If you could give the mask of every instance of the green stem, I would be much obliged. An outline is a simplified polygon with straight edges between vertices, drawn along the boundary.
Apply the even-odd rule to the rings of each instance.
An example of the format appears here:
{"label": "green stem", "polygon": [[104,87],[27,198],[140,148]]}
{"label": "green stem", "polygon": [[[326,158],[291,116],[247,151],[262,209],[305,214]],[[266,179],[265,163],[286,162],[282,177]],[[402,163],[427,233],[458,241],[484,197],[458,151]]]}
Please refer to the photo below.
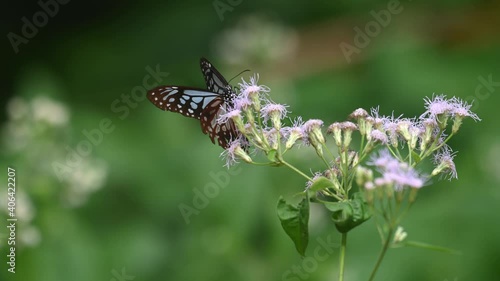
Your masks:
{"label": "green stem", "polygon": [[344,277],[344,272],[345,260],[347,241],[347,233],[342,233],[342,238],[339,263],[339,281],[343,281]]}
{"label": "green stem", "polygon": [[382,249],[380,253],[375,266],[370,276],[369,281],[373,281],[375,277],[377,271],[387,251],[389,247],[392,236],[393,231],[391,226],[391,228],[389,228],[387,237]]}
{"label": "green stem", "polygon": [[293,170],[304,177],[310,181],[312,181],[312,178],[308,176],[301,171],[297,169],[297,168],[285,161],[281,159],[280,160],[281,164],[282,163],[286,166]]}

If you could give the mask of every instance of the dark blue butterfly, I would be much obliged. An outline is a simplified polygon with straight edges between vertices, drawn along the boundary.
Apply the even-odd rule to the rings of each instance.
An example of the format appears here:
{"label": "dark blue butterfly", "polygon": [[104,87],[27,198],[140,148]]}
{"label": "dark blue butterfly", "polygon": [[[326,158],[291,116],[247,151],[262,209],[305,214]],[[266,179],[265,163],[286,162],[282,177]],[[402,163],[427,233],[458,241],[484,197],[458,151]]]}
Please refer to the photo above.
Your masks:
{"label": "dark blue butterfly", "polygon": [[214,144],[216,139],[222,148],[227,148],[231,140],[237,137],[238,132],[232,120],[221,124],[217,122],[218,117],[222,114],[226,112],[227,108],[232,106],[236,93],[226,80],[207,59],[201,57],[200,62],[201,70],[204,76],[208,91],[207,90],[190,87],[178,86],[160,86],[148,91],[147,97],[154,105],[163,110],[175,112],[179,113],[185,116],[195,118],[200,120],[203,133],[208,134]]}

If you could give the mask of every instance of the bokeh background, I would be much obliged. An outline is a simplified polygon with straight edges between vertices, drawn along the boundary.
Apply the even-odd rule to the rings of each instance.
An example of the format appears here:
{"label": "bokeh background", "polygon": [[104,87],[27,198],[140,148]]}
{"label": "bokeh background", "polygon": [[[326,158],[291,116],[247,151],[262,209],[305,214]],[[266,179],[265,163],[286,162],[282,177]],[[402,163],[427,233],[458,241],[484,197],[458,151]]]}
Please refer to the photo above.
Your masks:
{"label": "bokeh background", "polygon": [[[484,120],[476,123],[468,119],[450,144],[460,154],[455,158],[460,180],[437,181],[420,192],[418,201],[403,224],[411,239],[460,250],[462,256],[409,248],[391,250],[383,263],[377,280],[497,280],[500,273],[500,219],[500,145],[498,121],[500,85],[500,6],[498,1],[248,1],[244,0],[190,1],[71,1],[58,5],[58,11],[26,41],[13,48],[10,32],[22,36],[23,16],[33,23],[33,15],[43,9],[36,1],[11,1],[2,8],[2,23],[1,144],[1,225],[6,225],[7,166],[17,170],[17,254],[16,274],[7,273],[6,226],[0,227],[0,280],[311,280],[337,280],[337,252],[301,276],[283,278],[283,274],[303,262],[281,228],[274,209],[280,194],[288,198],[305,187],[303,179],[283,168],[264,168],[241,164],[227,171],[218,155],[223,151],[202,134],[197,121],[156,109],[141,94],[144,77],[155,67],[166,73],[157,77],[159,83],[205,87],[198,63],[201,56],[207,57],[229,79],[244,69],[260,75],[260,83],[270,86],[273,100],[290,105],[291,115],[323,119],[327,123],[344,120],[354,109],[380,106],[380,113],[418,117],[423,111],[423,97],[442,93],[474,102],[473,110]],[[348,244],[346,280],[367,280],[381,245],[372,220],[351,232]],[[319,245],[316,239],[340,238],[323,209],[312,209],[310,255]],[[215,183],[221,191],[185,221],[179,207],[193,206],[194,195]],[[290,160],[306,170],[320,169],[312,150],[305,148],[292,154]],[[91,132],[95,139],[86,156],[74,159],[73,151],[88,139],[83,132]],[[376,18],[393,5],[400,11],[377,23]],[[373,28],[363,42],[358,31],[368,28]],[[100,139],[95,131],[103,127],[107,130]],[[349,46],[353,53],[346,55],[341,46]],[[137,95],[127,102],[125,96]]]}

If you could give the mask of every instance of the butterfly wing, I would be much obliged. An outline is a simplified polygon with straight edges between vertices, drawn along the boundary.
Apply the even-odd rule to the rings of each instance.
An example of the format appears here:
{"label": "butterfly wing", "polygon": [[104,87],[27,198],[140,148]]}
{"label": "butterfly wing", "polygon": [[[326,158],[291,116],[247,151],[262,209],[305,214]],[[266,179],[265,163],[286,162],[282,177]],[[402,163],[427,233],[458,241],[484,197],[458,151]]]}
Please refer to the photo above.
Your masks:
{"label": "butterfly wing", "polygon": [[171,86],[161,86],[148,91],[147,98],[156,106],[162,110],[176,112],[188,117],[199,119],[202,117],[202,113],[207,106],[215,100],[220,99],[218,94],[204,90],[189,87]]}
{"label": "butterfly wing", "polygon": [[216,138],[218,143],[222,148],[228,148],[230,141],[236,137],[238,133],[233,121],[230,118],[226,123],[222,123],[216,122],[220,115],[226,113],[226,108],[223,100],[219,97],[210,102],[207,106],[202,113],[201,120],[201,125],[203,133],[208,134],[214,144]]}
{"label": "butterfly wing", "polygon": [[231,88],[226,80],[212,64],[206,59],[202,57],[200,60],[200,65],[208,90],[216,93],[220,95],[228,94],[228,91],[231,92]]}

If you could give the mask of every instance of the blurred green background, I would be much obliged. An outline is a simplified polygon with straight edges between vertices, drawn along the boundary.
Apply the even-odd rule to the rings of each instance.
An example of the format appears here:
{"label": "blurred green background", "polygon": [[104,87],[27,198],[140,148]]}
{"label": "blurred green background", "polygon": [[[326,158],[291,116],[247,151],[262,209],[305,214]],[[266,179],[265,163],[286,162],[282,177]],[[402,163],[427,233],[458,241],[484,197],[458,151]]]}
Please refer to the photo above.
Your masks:
{"label": "blurred green background", "polygon": [[[460,154],[455,158],[460,180],[434,182],[419,193],[419,199],[403,224],[411,239],[461,250],[461,256],[408,248],[390,250],[376,280],[498,280],[500,259],[499,224],[500,138],[497,124],[500,87],[500,6],[498,1],[353,1],[151,1],[123,1],[109,2],[72,0],[58,9],[34,35],[13,47],[11,32],[22,37],[23,16],[33,23],[33,15],[43,9],[36,1],[9,2],[1,21],[3,27],[1,105],[1,223],[6,225],[7,166],[17,169],[17,225],[16,274],[7,273],[7,228],[0,226],[0,280],[325,280],[337,280],[337,253],[307,271],[306,275],[283,276],[286,271],[305,266],[281,227],[274,210],[279,195],[290,197],[304,188],[304,179],[282,168],[265,168],[241,164],[227,171],[218,155],[223,151],[201,133],[198,121],[158,110],[141,95],[144,77],[156,67],[169,74],[157,77],[161,84],[205,87],[198,63],[201,56],[207,57],[228,79],[245,69],[260,74],[260,83],[270,87],[273,100],[290,105],[291,115],[323,119],[327,123],[344,120],[354,109],[380,106],[380,113],[418,117],[423,111],[423,97],[442,93],[474,102],[473,109],[483,120],[477,124],[468,119],[450,145]],[[372,220],[351,232],[348,243],[346,280],[367,280],[381,245]],[[310,252],[319,246],[316,238],[340,240],[324,209],[312,208]],[[196,193],[216,184],[220,192],[186,221],[180,211],[180,206],[192,206]],[[307,171],[321,168],[310,147],[291,155],[290,161]],[[89,153],[77,159],[70,155],[79,145]],[[85,147],[86,132],[94,135],[94,144]],[[390,6],[396,4],[398,12],[384,18]],[[347,56],[339,46],[349,44],[353,53]],[[100,137],[96,130],[103,126],[109,130]],[[123,96],[137,95],[127,103]]]}

